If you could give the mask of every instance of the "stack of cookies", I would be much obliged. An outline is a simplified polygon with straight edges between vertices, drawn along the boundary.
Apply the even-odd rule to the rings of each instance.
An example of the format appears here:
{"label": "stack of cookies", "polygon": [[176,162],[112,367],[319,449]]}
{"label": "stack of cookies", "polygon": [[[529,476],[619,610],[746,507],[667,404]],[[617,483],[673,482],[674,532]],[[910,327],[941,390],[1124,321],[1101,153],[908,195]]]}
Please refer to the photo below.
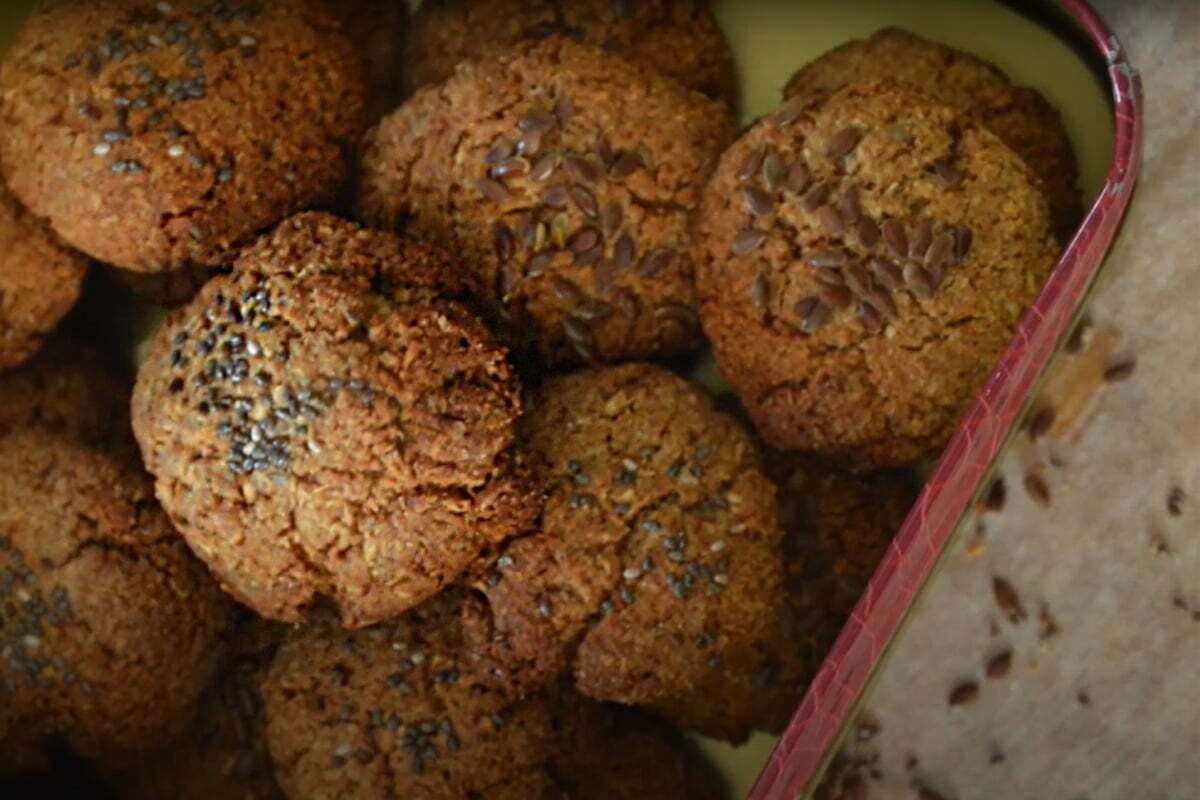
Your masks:
{"label": "stack of cookies", "polygon": [[[0,739],[0,775],[24,782],[77,758],[118,798],[660,798],[721,796],[721,787],[679,736],[682,730],[740,743],[754,730],[781,732],[913,499],[908,467],[936,456],[1055,261],[1060,239],[1080,215],[1073,156],[1054,110],[985,62],[895,29],[837,48],[797,71],[778,110],[737,134],[734,55],[703,2],[428,0],[406,21],[403,3],[57,0],[38,6],[0,67]],[[152,304],[171,307],[131,375],[104,332]],[[731,392],[718,399],[685,377],[707,346]]]}

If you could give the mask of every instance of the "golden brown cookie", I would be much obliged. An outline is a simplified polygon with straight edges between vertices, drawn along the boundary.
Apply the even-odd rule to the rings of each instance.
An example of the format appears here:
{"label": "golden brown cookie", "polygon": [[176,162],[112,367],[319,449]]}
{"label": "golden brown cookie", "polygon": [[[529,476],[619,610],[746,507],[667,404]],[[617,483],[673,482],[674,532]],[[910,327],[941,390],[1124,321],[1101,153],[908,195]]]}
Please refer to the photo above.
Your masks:
{"label": "golden brown cookie", "polygon": [[6,708],[11,724],[0,745],[0,772],[12,766],[7,758],[59,736],[85,758],[114,758],[149,752],[183,731],[191,720],[200,694],[214,676],[223,652],[218,637],[229,621],[229,603],[172,528],[154,500],[150,480],[122,458],[55,434],[29,427],[0,436],[0,707]]}
{"label": "golden brown cookie", "polygon": [[705,192],[696,245],[701,313],[720,371],[732,385],[765,440],[779,450],[812,452],[858,472],[932,457],[942,448],[1056,260],[1058,249],[1036,178],[1016,154],[973,119],[899,84],[880,82],[853,86],[806,105],[794,100],[754,125],[726,154]]}
{"label": "golden brown cookie", "polygon": [[737,742],[749,732],[748,710],[726,700],[721,688],[730,674],[751,667],[760,640],[770,633],[781,601],[780,537],[773,486],[761,471],[753,441],[733,419],[716,411],[709,396],[671,373],[649,365],[635,364],[591,370],[547,381],[522,422],[522,440],[546,497],[540,533],[510,542],[479,587],[487,602],[468,606],[468,642],[477,673],[519,692],[570,671],[580,692],[595,699],[648,706],[682,726]]}
{"label": "golden brown cookie", "polygon": [[403,0],[324,0],[334,12],[341,15],[348,35],[366,62],[368,82],[371,90],[367,116],[374,121],[398,105],[404,93],[402,78],[405,37],[408,19],[408,4]]}
{"label": "golden brown cookie", "polygon": [[780,495],[781,521],[785,529],[783,550],[786,602],[780,621],[779,639],[765,653],[764,666],[746,700],[756,708],[755,727],[778,735],[783,731],[906,516],[916,494],[906,478],[888,473],[856,478],[807,465],[794,465],[781,476]]}
{"label": "golden brown cookie", "polygon": [[47,336],[74,305],[80,294],[88,265],[86,259],[63,245],[45,223],[28,213],[0,180],[0,371],[19,364],[34,354]]}
{"label": "golden brown cookie", "polygon": [[119,448],[128,444],[129,430],[128,411],[129,389],[102,367],[97,352],[64,338],[56,338],[39,355],[20,367],[5,373],[0,381],[0,435],[31,427],[62,434],[88,444]]}
{"label": "golden brown cookie", "polygon": [[798,96],[806,101],[826,96],[850,84],[885,79],[907,82],[942,103],[950,104],[972,117],[996,135],[1025,160],[1038,178],[1048,201],[1053,225],[1062,239],[1068,238],[1083,215],[1075,156],[1058,112],[1034,88],[1014,86],[1006,75],[994,65],[968,53],[929,40],[898,28],[883,28],[865,40],[852,40],[822,55],[797,71],[784,89],[785,100]]}
{"label": "golden brown cookie", "polygon": [[514,704],[501,693],[481,685],[463,665],[458,594],[446,593],[390,622],[356,632],[343,631],[332,616],[321,614],[283,645],[270,668],[265,687],[268,745],[278,767],[278,778],[288,797],[314,799],[355,797],[466,798],[498,788],[529,773],[542,771],[555,737],[553,709],[548,694],[535,695]]}
{"label": "golden brown cookie", "polygon": [[185,735],[165,749],[140,760],[110,777],[119,800],[270,800],[284,800],[285,796],[277,784],[265,737],[265,714],[261,685],[275,650],[286,634],[286,627],[262,621],[245,614],[230,636],[231,659],[220,677],[201,697],[198,714]]}
{"label": "golden brown cookie", "polygon": [[521,346],[533,343],[552,364],[657,357],[693,348],[701,341],[695,316],[688,225],[703,184],[732,132],[731,118],[723,106],[595,48],[554,37],[463,66],[446,83],[421,90],[370,133],[364,161],[359,208],[365,219],[385,229],[406,224],[411,235],[456,249],[509,319]]}
{"label": "golden brown cookie", "polygon": [[405,79],[411,91],[425,85],[439,83],[451,76],[459,62],[526,41],[558,35],[591,45],[672,78],[691,89],[735,105],[737,101],[737,76],[732,52],[705,0],[473,0],[425,0],[414,14],[407,39]]}
{"label": "golden brown cookie", "polygon": [[521,530],[537,511],[536,497],[510,449],[520,405],[519,386],[506,361],[506,352],[462,302],[469,287],[441,252],[320,213],[291,218],[241,254],[232,274],[211,280],[191,304],[168,317],[142,365],[133,399],[133,423],[147,466],[156,477],[158,495],[178,528],[234,596],[268,618],[298,623],[316,594],[333,596],[347,625],[362,626],[393,617],[443,588],[485,548]]}
{"label": "golden brown cookie", "polygon": [[149,0],[64,0],[42,4],[27,20],[0,68],[4,123],[0,136],[3,171],[14,193],[67,242],[99,260],[135,271],[158,272],[194,265],[220,266],[261,230],[294,212],[331,202],[348,175],[348,153],[365,126],[366,68],[335,17],[318,0],[278,0],[274,2],[153,2]]}
{"label": "golden brown cookie", "polygon": [[307,627],[296,632],[278,652],[265,682],[268,739],[282,785],[290,798],[392,797],[467,800],[624,800],[673,800],[714,796],[702,770],[688,758],[677,733],[656,720],[625,710],[605,708],[558,687],[549,687],[516,702],[472,676],[463,654],[460,592],[451,590],[389,623],[357,632],[345,632],[330,615],[317,615]]}

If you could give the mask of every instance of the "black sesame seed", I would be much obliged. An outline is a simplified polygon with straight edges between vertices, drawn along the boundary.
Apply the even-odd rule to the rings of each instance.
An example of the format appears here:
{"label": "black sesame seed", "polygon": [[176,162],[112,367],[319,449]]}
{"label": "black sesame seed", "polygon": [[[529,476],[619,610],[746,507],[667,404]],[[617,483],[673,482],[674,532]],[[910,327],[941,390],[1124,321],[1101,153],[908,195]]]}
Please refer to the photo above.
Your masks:
{"label": "black sesame seed", "polygon": [[660,530],[661,526],[658,522],[652,519],[647,519],[642,522],[642,527],[645,531],[653,533]]}
{"label": "black sesame seed", "polygon": [[614,504],[612,512],[618,516],[623,516],[629,513],[630,507],[628,503],[620,502]]}

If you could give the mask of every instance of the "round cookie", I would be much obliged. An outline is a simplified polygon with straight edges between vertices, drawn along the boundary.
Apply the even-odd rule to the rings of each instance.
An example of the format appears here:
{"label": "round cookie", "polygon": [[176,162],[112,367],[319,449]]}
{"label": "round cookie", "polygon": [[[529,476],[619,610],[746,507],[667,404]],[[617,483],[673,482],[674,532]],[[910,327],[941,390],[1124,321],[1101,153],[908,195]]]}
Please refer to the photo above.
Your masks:
{"label": "round cookie", "polygon": [[669,76],[688,88],[735,105],[737,100],[737,75],[732,51],[705,0],[644,0],[639,2],[602,0],[425,0],[414,14],[407,39],[405,79],[411,91],[425,85],[439,83],[450,77],[460,62],[528,40],[539,40],[556,34],[620,55],[642,68]]}
{"label": "round cookie", "polygon": [[111,781],[120,800],[210,800],[215,797],[230,800],[284,800],[285,796],[277,784],[265,737],[265,711],[260,686],[275,650],[286,634],[285,627],[248,618],[234,630],[229,640],[233,657],[223,674],[203,695],[197,717],[183,737],[150,758],[140,759],[128,769],[113,776]]}
{"label": "round cookie", "polygon": [[782,733],[906,516],[916,496],[911,484],[900,476],[883,473],[867,477],[854,477],[806,466],[794,466],[780,481],[780,516],[784,528],[783,559],[786,600],[780,622],[779,638],[767,652],[763,669],[746,698],[755,708],[755,728],[777,734]]}
{"label": "round cookie", "polygon": [[150,480],[121,458],[44,431],[25,429],[0,436],[0,707],[7,707],[11,725],[0,746],[0,772],[12,767],[9,755],[60,737],[75,751],[88,758],[114,758],[149,752],[180,733],[190,721],[203,688],[213,679],[222,656],[219,635],[229,620],[229,604],[202,566],[192,557],[153,499]]}
{"label": "round cookie", "polygon": [[704,195],[696,245],[701,315],[718,365],[768,443],[779,450],[812,452],[857,472],[933,457],[943,446],[1055,262],[1058,250],[1036,178],[1020,158],[977,122],[902,85],[880,82],[852,86],[806,107],[791,103],[754,125],[725,155]]}
{"label": "round cookie", "polygon": [[514,704],[501,693],[479,684],[462,664],[458,595],[450,591],[390,622],[357,632],[344,632],[332,616],[321,614],[280,648],[264,683],[268,742],[280,783],[288,797],[313,799],[357,797],[456,798],[515,796],[515,789],[504,785],[542,770],[555,740],[553,709],[548,694],[537,694]]}
{"label": "round cookie", "polygon": [[828,95],[850,84],[885,79],[907,82],[942,103],[950,104],[972,117],[997,136],[1022,157],[1042,182],[1055,229],[1063,240],[1069,238],[1082,216],[1077,165],[1072,147],[1057,111],[1034,88],[1014,86],[1006,75],[994,65],[968,53],[923,38],[900,28],[883,28],[865,40],[853,40],[828,51],[794,73],[784,90],[785,100],[798,96],[803,103]]}
{"label": "round cookie", "polygon": [[462,65],[446,83],[419,91],[368,135],[358,207],[365,220],[385,229],[405,223],[412,236],[452,246],[476,272],[495,303],[502,306],[522,347],[533,343],[552,364],[656,357],[694,348],[700,341],[694,308],[689,222],[708,174],[732,132],[731,118],[724,107],[597,49],[554,36],[540,43],[526,43],[505,54]]}
{"label": "round cookie", "polygon": [[0,371],[19,364],[35,353],[44,339],[70,310],[80,295],[88,264],[86,259],[62,245],[46,225],[28,213],[0,180]]}
{"label": "round cookie", "polygon": [[156,477],[158,497],[185,538],[234,596],[267,618],[298,623],[316,593],[334,597],[348,626],[363,626],[391,618],[439,591],[485,548],[519,531],[537,514],[536,494],[511,451],[521,392],[501,346],[461,301],[470,288],[440,252],[323,214],[305,214],[289,219],[241,254],[231,274],[215,278],[160,328],[139,372],[132,405],[134,428],[147,466]]}
{"label": "round cookie", "polygon": [[129,390],[99,365],[99,355],[66,339],[55,339],[36,357],[18,368],[5,373],[0,381],[0,435],[31,427],[65,435],[87,444],[118,448],[128,445],[129,429],[128,412]]}
{"label": "round cookie", "polygon": [[348,155],[365,126],[366,79],[363,63],[335,17],[318,0],[279,0],[275,2],[152,2],[148,0],[65,0],[41,5],[28,19],[0,68],[0,86],[4,99],[0,146],[4,172],[14,193],[68,243],[102,261],[138,272],[160,272],[190,265],[219,266],[263,228],[295,212],[332,201],[348,175]]}
{"label": "round cookie", "polygon": [[569,670],[580,692],[595,699],[648,706],[685,728],[737,742],[750,730],[746,709],[726,701],[721,688],[733,673],[754,667],[761,640],[771,633],[781,599],[780,542],[774,488],[762,472],[753,441],[732,418],[716,411],[705,393],[659,367],[633,363],[549,379],[522,422],[521,436],[546,497],[540,532],[510,542],[477,587],[487,601],[468,605],[468,643],[477,674],[518,693]]}

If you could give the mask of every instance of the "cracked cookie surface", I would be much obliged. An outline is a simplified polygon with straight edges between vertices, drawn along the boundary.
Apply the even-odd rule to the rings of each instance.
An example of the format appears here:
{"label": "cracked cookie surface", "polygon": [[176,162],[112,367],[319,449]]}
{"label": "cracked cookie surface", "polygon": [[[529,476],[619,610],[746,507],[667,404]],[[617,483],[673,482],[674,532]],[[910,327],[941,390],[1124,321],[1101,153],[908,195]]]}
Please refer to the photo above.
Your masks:
{"label": "cracked cookie surface", "polygon": [[855,471],[901,465],[938,453],[1055,262],[1058,249],[1051,232],[1046,203],[1028,166],[993,134],[965,115],[898,84],[878,82],[853,86],[807,105],[798,97],[754,125],[724,156],[704,195],[695,250],[702,319],[720,371],[732,385],[766,441],[779,450],[811,452]]}
{"label": "cracked cookie surface", "polygon": [[0,68],[4,126],[0,138],[3,171],[14,193],[71,245],[100,260],[137,272],[160,272],[192,265],[217,266],[264,228],[294,212],[331,202],[348,174],[348,152],[365,126],[366,79],[364,66],[338,22],[318,0],[280,0],[276,2],[150,2],[146,0],[73,0],[42,4],[26,22]]}
{"label": "cracked cookie surface", "polygon": [[90,758],[124,757],[152,751],[183,731],[190,720],[201,692],[214,676],[223,652],[218,636],[229,622],[229,603],[202,565],[193,558],[154,500],[150,480],[122,457],[87,447],[63,436],[31,428],[0,435],[0,706],[9,720],[0,720],[0,771],[10,768],[51,737],[62,737],[77,753]]}
{"label": "cracked cookie surface", "polygon": [[0,371],[15,366],[30,358],[75,303],[81,292],[88,265],[85,258],[64,246],[44,223],[27,212],[0,180]]}
{"label": "cracked cookie surface", "polygon": [[761,641],[770,633],[781,599],[780,529],[777,522],[774,488],[762,472],[753,442],[731,417],[718,412],[704,392],[659,367],[636,364],[596,369],[549,380],[537,394],[521,427],[523,442],[546,496],[540,532],[509,543],[478,587],[487,600],[467,607],[468,645],[477,674],[519,693],[569,670],[580,692],[595,699],[647,706],[684,727],[738,742],[749,730],[746,709],[727,702],[722,687],[732,674],[752,668]]}
{"label": "cracked cookie surface", "polygon": [[346,632],[328,615],[316,616],[311,624],[291,635],[273,660],[265,685],[268,739],[281,782],[290,797],[323,798],[365,797],[456,798],[475,800],[602,800],[671,800],[682,797],[711,798],[713,792],[670,728],[633,710],[605,708],[558,686],[549,687],[516,701],[473,676],[464,657],[460,591],[451,590],[389,623],[356,632]]}
{"label": "cracked cookie surface", "polygon": [[1066,242],[1083,215],[1075,155],[1059,114],[1040,93],[1030,87],[1014,86],[999,68],[973,55],[896,28],[884,28],[865,40],[853,40],[829,51],[795,72],[784,89],[784,100],[797,96],[809,100],[830,94],[850,84],[883,79],[907,82],[940,102],[950,104],[975,118],[1022,157],[1041,181],[1041,188],[1048,200],[1052,221],[1061,239]]}
{"label": "cracked cookie surface", "polygon": [[471,287],[439,251],[323,214],[303,214],[286,221],[243,253],[231,274],[212,279],[189,306],[172,314],[158,333],[139,373],[132,406],[134,430],[164,506],[183,535],[234,596],[268,618],[298,623],[316,594],[332,596],[349,626],[363,626],[391,618],[435,593],[456,577],[483,549],[515,533],[537,514],[536,496],[510,448],[520,407],[519,386],[506,361],[506,352],[467,307]]}
{"label": "cracked cookie surface", "polygon": [[688,226],[704,182],[732,133],[732,120],[725,107],[595,48],[554,37],[539,43],[525,43],[504,54],[465,64],[444,84],[422,89],[368,134],[358,206],[364,218],[383,228],[404,225],[413,236],[457,249],[507,319],[521,349],[532,346],[554,364],[656,357],[695,348],[699,343]]}
{"label": "cracked cookie surface", "polygon": [[674,79],[690,89],[737,104],[737,76],[732,52],[706,3],[701,0],[648,0],[617,2],[599,0],[425,0],[414,15],[408,36],[405,78],[411,90],[448,79],[461,61],[527,41],[558,34],[599,48]]}

